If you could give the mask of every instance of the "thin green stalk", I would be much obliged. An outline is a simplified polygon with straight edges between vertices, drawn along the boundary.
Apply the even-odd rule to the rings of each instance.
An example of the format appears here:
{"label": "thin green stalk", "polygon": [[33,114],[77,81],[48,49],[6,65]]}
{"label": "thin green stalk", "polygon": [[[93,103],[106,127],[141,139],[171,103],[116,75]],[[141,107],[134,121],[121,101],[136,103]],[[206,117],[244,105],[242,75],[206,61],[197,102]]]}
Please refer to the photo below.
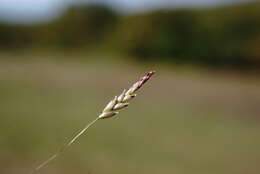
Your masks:
{"label": "thin green stalk", "polygon": [[34,174],[35,173],[47,165],[52,161],[55,159],[69,148],[81,135],[87,131],[87,129],[91,127],[99,118],[98,116],[97,118],[88,124],[78,133],[67,143],[61,147],[58,151],[46,160],[44,161],[35,168],[32,170],[31,174]]}

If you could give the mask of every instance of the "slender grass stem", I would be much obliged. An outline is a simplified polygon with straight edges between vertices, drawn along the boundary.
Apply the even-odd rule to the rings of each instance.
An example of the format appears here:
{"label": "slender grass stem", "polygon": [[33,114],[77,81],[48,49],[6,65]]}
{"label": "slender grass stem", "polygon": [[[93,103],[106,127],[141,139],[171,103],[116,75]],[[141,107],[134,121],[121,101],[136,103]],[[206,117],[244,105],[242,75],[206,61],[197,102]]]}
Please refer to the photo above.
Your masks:
{"label": "slender grass stem", "polygon": [[47,165],[56,158],[64,152],[84,133],[88,130],[87,129],[91,127],[99,118],[98,116],[97,118],[88,124],[79,132],[72,138],[71,139],[68,143],[64,144],[58,151],[46,160],[42,162],[42,163],[32,170],[31,174],[34,174],[35,173]]}

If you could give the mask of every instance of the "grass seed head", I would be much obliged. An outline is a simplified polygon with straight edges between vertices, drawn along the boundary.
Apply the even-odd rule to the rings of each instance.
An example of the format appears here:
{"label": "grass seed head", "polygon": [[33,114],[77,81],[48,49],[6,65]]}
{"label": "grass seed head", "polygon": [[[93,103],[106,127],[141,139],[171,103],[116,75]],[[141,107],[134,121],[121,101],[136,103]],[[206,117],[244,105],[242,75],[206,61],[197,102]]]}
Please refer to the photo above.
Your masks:
{"label": "grass seed head", "polygon": [[100,119],[104,119],[112,117],[117,114],[118,114],[118,112],[114,112],[120,110],[128,106],[130,104],[125,102],[128,102],[137,96],[138,95],[134,93],[141,88],[154,74],[155,73],[154,71],[150,71],[143,76],[131,86],[128,90],[124,90],[117,98],[117,96],[107,104],[103,111],[99,116],[98,118]]}

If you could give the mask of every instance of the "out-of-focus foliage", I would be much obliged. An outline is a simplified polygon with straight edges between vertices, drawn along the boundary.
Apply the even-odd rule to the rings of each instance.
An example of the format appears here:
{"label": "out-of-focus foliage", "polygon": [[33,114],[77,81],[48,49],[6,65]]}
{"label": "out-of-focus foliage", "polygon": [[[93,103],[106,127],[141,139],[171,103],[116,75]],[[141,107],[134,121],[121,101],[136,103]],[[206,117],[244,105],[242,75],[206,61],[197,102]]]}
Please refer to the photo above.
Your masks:
{"label": "out-of-focus foliage", "polygon": [[260,3],[252,4],[205,10],[190,10],[162,11],[151,12],[146,14],[131,16],[123,19],[118,31],[118,39],[123,50],[130,54],[138,57],[142,60],[156,59],[169,61],[180,62],[200,63],[214,65],[244,67],[255,65],[260,63],[260,58],[259,54],[260,48]]}
{"label": "out-of-focus foliage", "polygon": [[210,9],[192,9],[170,10],[160,10],[127,16],[121,16],[113,10],[107,7],[99,5],[84,6],[74,7],[70,9],[61,17],[52,23],[35,26],[20,26],[0,24],[0,48],[5,49],[23,49],[32,47],[77,49],[98,47],[103,44],[103,48],[113,48],[125,54],[143,61],[166,61],[178,63],[186,63],[222,66],[230,66],[240,68],[258,68],[260,64],[260,3],[256,2]]}
{"label": "out-of-focus foliage", "polygon": [[100,5],[91,5],[89,6],[83,6],[73,7],[68,10],[65,14],[56,20],[51,23],[34,26],[20,26],[14,25],[0,24],[0,48],[23,49],[27,47],[44,47],[51,48],[49,47],[62,48],[72,48],[74,49],[85,48],[88,46],[92,46],[103,40],[106,36],[115,27],[118,20],[118,16],[116,12],[104,6]]}
{"label": "out-of-focus foliage", "polygon": [[128,53],[144,59],[152,59],[156,57],[165,57],[170,57],[181,61],[185,61],[188,57],[191,58],[191,50],[194,46],[196,39],[197,26],[195,12],[186,10],[180,10],[176,11],[159,11],[153,12],[143,15],[130,16],[122,20],[121,24],[118,28],[118,41],[121,42],[122,49],[123,49]]}
{"label": "out-of-focus foliage", "polygon": [[82,7],[76,7],[72,8],[58,21],[54,24],[55,28],[54,31],[58,34],[58,38],[56,38],[58,42],[57,44],[62,46],[76,48],[87,46],[91,46],[91,44],[95,44],[97,42],[102,41],[106,36],[116,25],[118,17],[116,13],[110,9],[102,6],[98,6],[92,5],[94,6]]}

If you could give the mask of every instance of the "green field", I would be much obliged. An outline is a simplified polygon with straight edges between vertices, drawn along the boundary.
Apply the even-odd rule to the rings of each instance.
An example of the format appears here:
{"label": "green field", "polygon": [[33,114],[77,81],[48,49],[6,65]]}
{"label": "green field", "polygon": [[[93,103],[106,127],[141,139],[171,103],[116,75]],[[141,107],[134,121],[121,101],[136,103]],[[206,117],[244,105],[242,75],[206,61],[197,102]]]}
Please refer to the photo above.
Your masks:
{"label": "green field", "polygon": [[162,65],[152,64],[140,65],[133,62],[129,63],[116,60],[110,61],[106,60],[94,61],[90,56],[86,62],[81,59],[73,60],[63,60],[44,55],[29,56],[26,60],[26,55],[20,56],[1,55],[0,63],[0,174],[27,174],[34,167],[47,158],[86,124],[94,119],[108,101],[127,87],[141,75],[150,70],[157,70],[157,75],[139,91],[138,96],[131,104],[128,109],[123,111],[115,118],[99,121],[65,153],[39,173],[46,174],[196,174],[259,174],[260,170],[260,77],[238,73],[211,71],[188,67],[178,68]]}

